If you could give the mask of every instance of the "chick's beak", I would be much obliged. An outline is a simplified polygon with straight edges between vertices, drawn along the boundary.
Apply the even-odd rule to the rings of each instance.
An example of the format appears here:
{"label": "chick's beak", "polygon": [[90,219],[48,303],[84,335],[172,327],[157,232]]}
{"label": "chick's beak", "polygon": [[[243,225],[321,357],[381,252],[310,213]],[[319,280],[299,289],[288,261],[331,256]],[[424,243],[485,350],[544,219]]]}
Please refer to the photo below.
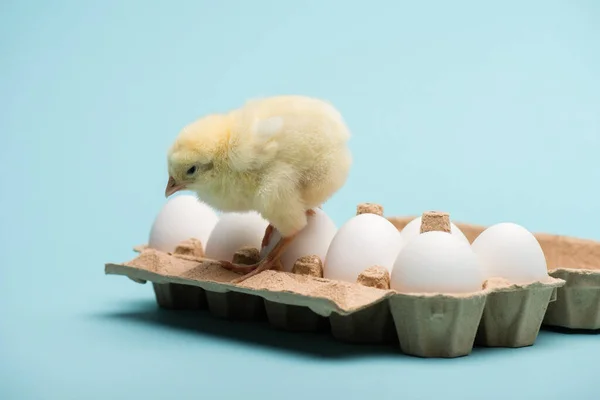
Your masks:
{"label": "chick's beak", "polygon": [[172,176],[170,176],[165,190],[165,197],[168,197],[167,198],[177,192],[185,189],[187,187],[183,184],[178,184]]}

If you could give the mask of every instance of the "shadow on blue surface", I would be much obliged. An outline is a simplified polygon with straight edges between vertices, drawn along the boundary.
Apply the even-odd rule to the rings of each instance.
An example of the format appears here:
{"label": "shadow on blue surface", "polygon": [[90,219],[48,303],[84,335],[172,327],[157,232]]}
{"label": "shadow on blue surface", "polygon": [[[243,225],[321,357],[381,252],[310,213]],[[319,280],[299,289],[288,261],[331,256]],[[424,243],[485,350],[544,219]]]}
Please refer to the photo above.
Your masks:
{"label": "shadow on blue surface", "polygon": [[[96,316],[102,319],[108,319],[114,322],[138,323],[151,328],[164,329],[206,337],[219,340],[232,341],[245,345],[258,346],[277,351],[282,351],[312,358],[339,359],[366,357],[397,358],[426,361],[427,359],[406,356],[397,348],[391,345],[369,345],[339,342],[326,332],[318,333],[294,332],[278,330],[263,321],[244,322],[224,319],[213,316],[206,310],[166,310],[159,308],[153,300],[129,302],[123,306],[125,311],[106,312]],[[473,360],[486,354],[499,352],[506,354],[515,351],[521,352],[534,349],[531,347],[518,349],[502,348],[488,348],[475,346],[468,359]],[[598,334],[600,331],[576,331],[547,327],[543,327],[551,336],[571,333]],[[535,348],[545,347],[545,340],[538,340]]]}
{"label": "shadow on blue surface", "polygon": [[600,335],[600,330],[578,329],[572,329],[561,327],[553,326],[549,326],[543,325],[542,330],[560,334],[575,335]]}
{"label": "shadow on blue surface", "polygon": [[129,303],[124,311],[102,313],[97,317],[111,320],[133,322],[155,327],[191,333],[204,336],[266,347],[274,350],[291,352],[306,356],[335,359],[352,357],[371,356],[396,357],[402,354],[400,350],[388,345],[372,345],[344,343],[336,340],[326,332],[321,333],[292,332],[273,329],[267,322],[244,322],[227,320],[212,316],[207,310],[166,310],[158,308],[155,302],[149,300]]}

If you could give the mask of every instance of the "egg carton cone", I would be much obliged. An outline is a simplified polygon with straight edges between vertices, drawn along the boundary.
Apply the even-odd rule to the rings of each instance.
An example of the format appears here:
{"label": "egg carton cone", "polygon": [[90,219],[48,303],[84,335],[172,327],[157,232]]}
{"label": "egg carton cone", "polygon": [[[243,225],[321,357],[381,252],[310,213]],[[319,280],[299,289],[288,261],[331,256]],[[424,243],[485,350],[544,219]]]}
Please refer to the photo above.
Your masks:
{"label": "egg carton cone", "polygon": [[536,340],[549,304],[556,299],[557,289],[565,284],[564,280],[549,277],[546,281],[523,285],[511,284],[503,280],[491,280],[486,282],[486,287],[494,289],[488,296],[476,339],[476,344],[489,347],[523,347],[533,345]]}
{"label": "egg carton cone", "polygon": [[[551,295],[541,325],[573,329],[600,330],[600,242],[586,239],[543,233],[533,233],[540,244],[546,258],[549,277],[565,281],[564,285],[554,287],[555,294]],[[488,227],[485,226],[453,221],[471,243]],[[399,230],[403,229],[407,224],[415,218],[414,216],[387,217]],[[519,296],[515,294],[511,296],[505,295],[496,296],[494,298]],[[523,299],[524,305],[532,301]],[[542,303],[545,295],[539,294]],[[531,310],[535,310],[535,306],[530,304]],[[529,296],[522,293],[523,298]],[[532,288],[528,290],[542,290]],[[499,302],[492,300],[492,304]],[[523,310],[523,315],[528,313]]]}

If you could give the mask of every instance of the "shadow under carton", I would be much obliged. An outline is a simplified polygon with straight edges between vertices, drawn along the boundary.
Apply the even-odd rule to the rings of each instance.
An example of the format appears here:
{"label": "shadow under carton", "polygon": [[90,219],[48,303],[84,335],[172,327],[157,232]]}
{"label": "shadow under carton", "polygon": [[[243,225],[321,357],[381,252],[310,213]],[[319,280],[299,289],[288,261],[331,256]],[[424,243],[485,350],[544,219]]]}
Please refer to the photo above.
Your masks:
{"label": "shadow under carton", "polygon": [[[543,325],[573,329],[600,330],[600,242],[587,239],[543,233],[533,233],[543,250],[547,263],[548,272],[551,277],[564,280],[566,283],[561,287],[556,288],[556,299],[548,304],[543,321]],[[453,221],[472,244],[476,237],[487,227]],[[387,217],[400,231],[415,217],[413,216]]]}

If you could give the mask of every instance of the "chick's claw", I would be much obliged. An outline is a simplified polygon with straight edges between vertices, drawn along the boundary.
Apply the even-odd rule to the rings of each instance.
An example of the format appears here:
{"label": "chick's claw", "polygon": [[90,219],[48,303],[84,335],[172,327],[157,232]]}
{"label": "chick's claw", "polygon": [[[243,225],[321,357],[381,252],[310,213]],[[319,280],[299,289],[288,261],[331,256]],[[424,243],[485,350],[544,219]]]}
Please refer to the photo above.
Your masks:
{"label": "chick's claw", "polygon": [[237,284],[253,276],[260,274],[261,272],[269,270],[274,268],[276,264],[277,263],[266,259],[257,264],[257,265],[253,270],[242,276],[231,281],[231,283]]}
{"label": "chick's claw", "polygon": [[[274,247],[267,255],[266,257],[257,264],[252,265],[247,267],[246,271],[251,270],[243,276],[232,281],[232,283],[239,283],[264,271],[276,268],[282,255],[285,250],[291,243],[297,235],[297,233],[290,236],[282,237]],[[236,268],[237,272],[243,269]],[[233,270],[232,269],[225,267],[228,269]]]}
{"label": "chick's claw", "polygon": [[233,272],[246,274],[247,273],[251,272],[257,268],[260,264],[260,262],[258,263],[253,264],[249,265],[235,264],[231,262],[227,261],[218,261],[219,265],[223,268],[229,270]]}
{"label": "chick's claw", "polygon": [[263,259],[263,260],[255,264],[249,265],[244,265],[234,264],[230,262],[226,261],[221,261],[219,262],[222,267],[233,272],[245,274],[239,278],[232,280],[231,283],[238,283],[243,281],[264,271],[274,268],[277,264],[276,260]]}

